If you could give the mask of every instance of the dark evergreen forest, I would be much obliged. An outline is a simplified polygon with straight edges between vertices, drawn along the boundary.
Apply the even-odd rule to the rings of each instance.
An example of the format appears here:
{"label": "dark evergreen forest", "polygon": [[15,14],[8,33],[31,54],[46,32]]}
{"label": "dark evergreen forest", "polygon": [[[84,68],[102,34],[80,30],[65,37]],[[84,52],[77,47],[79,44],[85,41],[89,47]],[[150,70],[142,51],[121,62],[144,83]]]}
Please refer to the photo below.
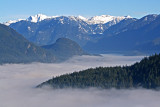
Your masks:
{"label": "dark evergreen forest", "polygon": [[130,66],[126,66],[106,67],[102,67],[92,68],[85,70],[69,74],[65,74],[57,77],[53,77],[53,78],[37,86],[37,87],[41,87],[45,85],[48,85],[54,88],[82,88],[95,87],[107,89],[110,88],[115,88],[119,89],[126,88],[132,88],[141,87],[149,89],[155,89],[159,87],[160,87],[160,54],[155,54],[155,55],[148,57],[146,57],[139,62],[136,63]]}

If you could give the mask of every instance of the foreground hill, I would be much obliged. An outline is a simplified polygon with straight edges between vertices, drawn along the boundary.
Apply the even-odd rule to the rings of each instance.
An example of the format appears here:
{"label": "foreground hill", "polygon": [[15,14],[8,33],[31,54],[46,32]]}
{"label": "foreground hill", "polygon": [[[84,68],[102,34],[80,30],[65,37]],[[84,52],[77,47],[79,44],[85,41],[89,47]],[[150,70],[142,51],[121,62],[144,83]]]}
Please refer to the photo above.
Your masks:
{"label": "foreground hill", "polygon": [[93,69],[93,68],[78,72],[76,72],[69,74],[62,75],[57,77],[53,77],[53,78],[43,83],[36,87],[42,87],[48,85],[54,88],[86,88],[90,87],[107,88],[132,88],[141,87],[151,89],[155,89],[159,87],[160,87],[160,54],[158,55],[156,55],[145,58],[138,63],[135,63],[135,64],[131,66],[119,67],[100,67]]}
{"label": "foreground hill", "polygon": [[20,63],[37,62],[55,62],[56,60],[55,55],[54,57],[53,53],[49,52],[44,49],[43,49],[40,47],[36,46],[32,43],[27,40],[21,35],[16,32],[16,31],[9,27],[4,25],[0,24],[0,64],[7,63]]}
{"label": "foreground hill", "polygon": [[59,40],[58,38],[54,44],[42,46],[42,48],[44,48],[51,51],[52,52],[57,56],[58,60],[65,60],[73,56],[78,55],[86,55],[87,53],[83,51],[81,47],[75,42],[67,38],[59,38]]}

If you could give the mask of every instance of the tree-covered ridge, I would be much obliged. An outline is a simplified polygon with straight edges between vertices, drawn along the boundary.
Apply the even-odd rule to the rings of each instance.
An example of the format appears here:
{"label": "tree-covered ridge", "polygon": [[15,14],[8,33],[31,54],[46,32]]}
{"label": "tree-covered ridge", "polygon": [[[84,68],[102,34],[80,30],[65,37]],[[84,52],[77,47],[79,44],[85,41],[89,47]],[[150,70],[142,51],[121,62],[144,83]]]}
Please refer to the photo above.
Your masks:
{"label": "tree-covered ridge", "polygon": [[27,40],[21,35],[11,28],[2,24],[0,24],[0,64],[11,63],[22,63],[39,62],[55,62],[56,60],[56,58],[54,54],[40,47],[35,45]]}
{"label": "tree-covered ridge", "polygon": [[53,77],[53,78],[39,85],[38,87],[41,87],[45,85],[49,85],[53,87],[54,88],[69,88],[67,87],[78,88],[96,87],[103,88],[125,88],[140,87],[152,89],[158,88],[160,85],[160,54],[155,54],[155,55],[148,57],[145,58],[138,63],[133,64],[135,65],[130,66],[126,66],[120,67],[121,66],[113,67],[104,67],[92,68],[78,72],[76,72],[69,74],[62,75],[57,77]]}
{"label": "tree-covered ridge", "polygon": [[90,55],[83,51],[83,50],[76,42],[71,40],[67,38],[59,38],[59,40],[58,38],[54,44],[42,46],[42,48],[49,50],[53,53],[54,53],[55,56],[61,61],[67,60],[67,59],[76,55]]}

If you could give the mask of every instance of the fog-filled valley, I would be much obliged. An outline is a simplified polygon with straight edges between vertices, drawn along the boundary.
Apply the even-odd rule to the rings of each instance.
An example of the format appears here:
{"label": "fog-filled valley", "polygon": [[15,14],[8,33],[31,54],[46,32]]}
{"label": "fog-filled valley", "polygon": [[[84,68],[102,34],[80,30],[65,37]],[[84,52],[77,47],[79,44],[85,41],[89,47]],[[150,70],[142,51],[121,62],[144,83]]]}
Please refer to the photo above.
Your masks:
{"label": "fog-filled valley", "polygon": [[77,56],[70,59],[62,63],[58,63],[54,64],[50,63],[42,63],[20,64],[9,64],[1,65],[0,68],[0,107],[48,107],[52,106],[59,107],[72,107],[70,106],[77,107],[125,107],[157,107],[160,105],[159,98],[160,100],[160,95],[159,91],[149,90],[140,88],[136,89],[119,89],[121,90],[113,89],[106,89],[108,90],[92,88],[86,89],[56,89],[54,90],[48,87],[40,88],[34,88],[39,84],[55,76],[67,73],[71,73],[75,71],[83,70],[89,68],[93,68],[101,66],[106,66],[129,65],[133,64],[138,61],[138,62],[145,56],[127,56],[115,55],[107,54],[109,55],[95,56]]}
{"label": "fog-filled valley", "polygon": [[1,13],[0,22],[0,107],[160,107],[160,5],[160,0],[131,0],[0,0],[0,15]]}

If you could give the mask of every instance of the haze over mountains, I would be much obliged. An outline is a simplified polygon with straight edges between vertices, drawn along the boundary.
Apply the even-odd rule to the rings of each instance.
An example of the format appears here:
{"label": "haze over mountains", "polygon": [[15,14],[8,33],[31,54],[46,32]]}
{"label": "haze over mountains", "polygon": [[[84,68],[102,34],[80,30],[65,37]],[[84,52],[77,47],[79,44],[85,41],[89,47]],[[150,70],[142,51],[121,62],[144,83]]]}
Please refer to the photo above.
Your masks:
{"label": "haze over mountains", "polygon": [[54,16],[50,17],[45,15],[40,14],[33,16],[31,16],[27,19],[16,21],[11,21],[4,24],[8,25],[24,36],[25,38],[34,43],[38,45],[49,45],[53,43],[59,38],[63,37],[68,38],[77,42],[84,49],[88,52],[93,53],[128,53],[132,53],[136,54],[141,53],[152,53],[159,52],[160,46],[159,33],[160,35],[159,27],[160,29],[160,15],[153,14],[145,16],[144,17],[140,19],[132,18],[129,16],[117,16],[119,17],[113,16],[105,15],[90,17],[92,18],[87,18],[80,16]]}

